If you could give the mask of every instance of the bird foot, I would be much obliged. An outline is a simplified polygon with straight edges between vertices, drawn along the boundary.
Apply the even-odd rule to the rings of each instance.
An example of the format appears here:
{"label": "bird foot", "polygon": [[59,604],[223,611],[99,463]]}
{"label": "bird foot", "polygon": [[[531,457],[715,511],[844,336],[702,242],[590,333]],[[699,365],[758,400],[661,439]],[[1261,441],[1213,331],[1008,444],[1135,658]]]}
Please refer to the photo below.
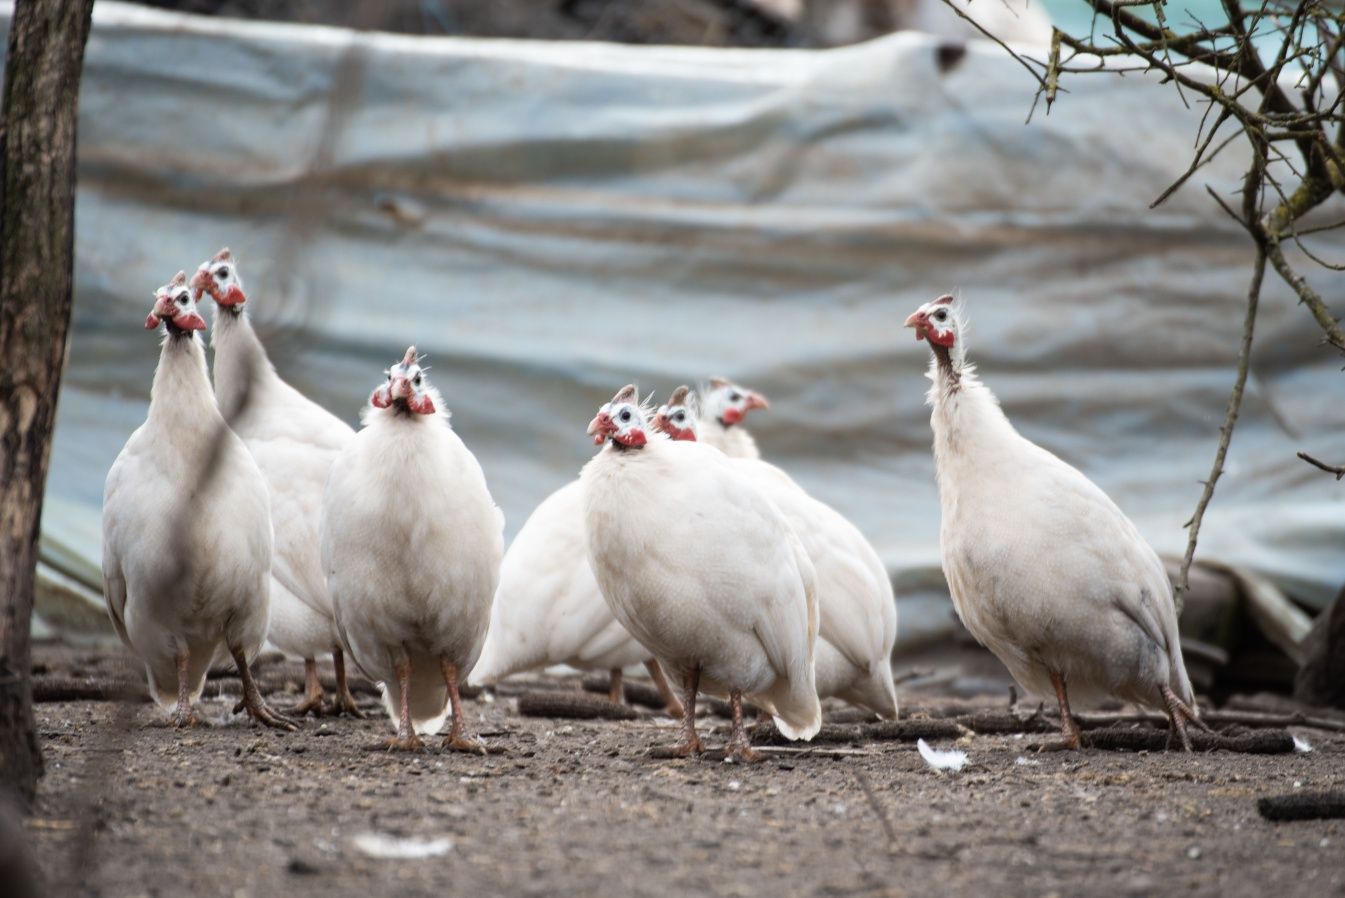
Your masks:
{"label": "bird foot", "polygon": [[194,709],[178,709],[171,719],[171,725],[175,728],[185,728],[208,727],[209,723],[200,717]]}
{"label": "bird foot", "polygon": [[724,759],[726,763],[735,763],[754,764],[765,760],[764,756],[752,749],[750,745],[744,744],[731,745],[726,748],[726,754]]}
{"label": "bird foot", "polygon": [[488,751],[484,743],[475,739],[466,737],[449,735],[444,738],[442,745],[443,750],[482,755],[486,755]]}
{"label": "bird foot", "polygon": [[390,751],[403,751],[416,752],[424,750],[424,744],[418,735],[413,733],[406,736],[399,736],[391,737],[384,742],[385,748]]}
{"label": "bird foot", "polygon": [[245,703],[245,708],[249,716],[254,720],[268,727],[290,731],[297,731],[299,727],[296,721],[270,708],[263,700],[259,699],[252,703]]}
{"label": "bird foot", "polygon": [[316,694],[308,694],[304,700],[298,704],[286,709],[285,714],[294,717],[301,717],[311,714],[315,716],[322,716],[324,709],[323,696],[321,692]]}
{"label": "bird foot", "polygon": [[705,748],[698,736],[682,742],[674,747],[670,750],[675,757],[686,758],[692,755],[700,755],[705,753]]}
{"label": "bird foot", "polygon": [[326,709],[325,713],[331,716],[338,716],[345,714],[358,719],[363,719],[367,716],[361,711],[355,698],[349,689],[337,691],[330,706]]}

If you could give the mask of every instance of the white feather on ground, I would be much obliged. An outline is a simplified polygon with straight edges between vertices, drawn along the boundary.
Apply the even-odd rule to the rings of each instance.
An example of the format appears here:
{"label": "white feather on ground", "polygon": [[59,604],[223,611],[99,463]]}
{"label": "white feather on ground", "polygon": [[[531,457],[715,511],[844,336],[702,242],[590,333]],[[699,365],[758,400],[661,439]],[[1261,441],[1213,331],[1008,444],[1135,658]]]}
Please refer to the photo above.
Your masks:
{"label": "white feather on ground", "polygon": [[923,738],[917,741],[917,748],[921,756],[931,768],[939,772],[959,772],[965,765],[968,758],[967,754],[963,751],[955,749],[949,750],[937,750],[930,747]]}

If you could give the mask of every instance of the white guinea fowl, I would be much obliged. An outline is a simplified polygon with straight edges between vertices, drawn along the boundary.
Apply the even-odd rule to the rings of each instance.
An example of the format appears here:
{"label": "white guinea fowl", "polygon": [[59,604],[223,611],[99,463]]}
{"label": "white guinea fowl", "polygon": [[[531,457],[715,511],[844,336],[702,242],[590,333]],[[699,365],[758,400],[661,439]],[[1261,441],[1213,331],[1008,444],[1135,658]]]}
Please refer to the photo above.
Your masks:
{"label": "white guinea fowl", "polygon": [[704,394],[698,438],[700,442],[721,450],[724,454],[734,458],[760,458],[760,452],[753,438],[741,424],[751,410],[769,408],[769,402],[762,394],[742,387],[722,377],[712,377]]}
{"label": "white guinea fowl", "polygon": [[906,320],[919,339],[928,339],[933,356],[929,372],[936,471],[942,512],[941,545],[944,569],[957,613],[970,632],[999,658],[1022,686],[1040,695],[1056,694],[1066,743],[1077,748],[1082,736],[1070,713],[1070,698],[1082,704],[1112,698],[1165,709],[1184,746],[1190,748],[1185,723],[1197,720],[1193,692],[1185,669],[1179,641],[1176,603],[1162,562],[1135,527],[1106,494],[1075,468],[1018,434],[965,357],[965,325],[959,302],[949,295],[923,305]]}
{"label": "white guinea fowl", "polygon": [[362,671],[384,686],[385,705],[399,732],[389,743],[391,748],[420,749],[418,733],[437,733],[451,705],[452,728],[444,740],[444,748],[484,753],[482,745],[466,736],[458,684],[472,673],[485,637],[501,564],[503,517],[490,496],[480,464],[452,429],[441,397],[426,379],[412,346],[373,394],[363,416],[364,425],[335,461],[323,500],[321,531],[322,560],[342,642]]}
{"label": "white guinea fowl", "polygon": [[262,472],[269,490],[275,533],[275,552],[271,577],[271,618],[268,639],[281,651],[305,660],[305,699],[289,713],[323,712],[323,689],[317,677],[316,658],[332,654],[337,688],[330,711],[362,716],[347,686],[345,666],[319,558],[318,535],[322,493],[336,454],[355,436],[352,428],[297,391],[278,375],[250,321],[245,294],[236,262],[227,247],[199,267],[190,284],[197,299],[208,293],[217,307],[211,343],[214,350],[214,381],[219,404],[234,432],[241,438]]}
{"label": "white guinea fowl", "polygon": [[562,663],[581,670],[609,671],[609,697],[614,703],[622,701],[622,668],[644,663],[671,714],[679,717],[683,710],[652,654],[618,623],[604,600],[588,560],[583,527],[582,489],[577,479],[551,494],[533,511],[505,553],[485,644],[471,681],[487,685],[519,672]]}
{"label": "white guinea fowl", "polygon": [[600,588],[615,617],[683,683],[684,741],[675,751],[682,756],[703,750],[694,728],[697,689],[730,696],[734,720],[727,755],[744,761],[755,758],[741,720],[744,695],[774,715],[778,729],[789,739],[810,739],[821,726],[821,711],[813,677],[817,613],[812,564],[778,508],[738,474],[722,452],[695,442],[675,442],[651,431],[631,385],[619,392],[590,423],[589,433],[606,446],[582,470],[585,529],[589,554]]}
{"label": "white guinea fowl", "polygon": [[[815,652],[816,686],[820,698],[833,696],[892,720],[898,715],[897,701],[890,660],[897,633],[897,612],[892,584],[877,553],[854,525],[834,509],[809,495],[782,470],[758,459],[730,459],[732,466],[780,508],[815,567],[819,628]],[[679,387],[656,414],[653,425],[676,441],[697,440],[700,423],[689,387]]]}
{"label": "white guinea fowl", "polygon": [[199,698],[209,668],[218,657],[232,656],[244,685],[243,703],[250,716],[266,725],[293,729],[292,723],[265,705],[247,667],[266,639],[269,603],[267,581],[272,559],[272,530],[266,486],[254,461],[220,415],[207,374],[204,348],[195,332],[206,327],[190,294],[185,274],[180,272],[171,283],[159,289],[145,328],[165,330],[146,422],[132,434],[107,475],[102,513],[104,590],[109,612],[118,635],[146,665],[151,694],[162,707],[174,707],[178,727],[201,723],[191,705]]}

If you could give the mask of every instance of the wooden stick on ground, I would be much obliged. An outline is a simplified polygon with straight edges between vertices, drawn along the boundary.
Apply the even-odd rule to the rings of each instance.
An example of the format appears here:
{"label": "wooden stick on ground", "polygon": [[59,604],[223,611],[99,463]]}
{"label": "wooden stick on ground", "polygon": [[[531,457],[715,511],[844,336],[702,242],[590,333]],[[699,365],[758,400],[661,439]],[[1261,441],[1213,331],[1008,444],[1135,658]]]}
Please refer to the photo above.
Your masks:
{"label": "wooden stick on ground", "polygon": [[1266,819],[1276,821],[1304,820],[1345,818],[1345,791],[1336,790],[1325,792],[1300,792],[1266,797],[1258,800],[1258,811]]}
{"label": "wooden stick on ground", "polygon": [[[1266,730],[1262,729],[1236,733],[1207,733],[1196,731],[1190,734],[1193,750],[1200,752],[1221,750],[1249,754],[1288,754],[1294,751],[1293,735],[1284,730]],[[1096,749],[1120,751],[1161,751],[1170,748],[1168,731],[1144,727],[1119,726],[1089,731],[1084,739],[1085,746]]]}

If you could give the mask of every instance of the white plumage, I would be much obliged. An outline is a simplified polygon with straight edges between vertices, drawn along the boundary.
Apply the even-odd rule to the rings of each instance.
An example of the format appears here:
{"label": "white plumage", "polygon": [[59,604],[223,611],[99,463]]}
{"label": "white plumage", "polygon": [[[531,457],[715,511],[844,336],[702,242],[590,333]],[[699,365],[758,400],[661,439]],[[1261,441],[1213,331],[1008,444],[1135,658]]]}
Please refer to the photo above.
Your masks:
{"label": "white plumage", "polygon": [[722,377],[711,377],[707,390],[703,390],[704,400],[702,405],[698,440],[734,458],[760,458],[760,452],[753,437],[741,424],[752,409],[769,408],[769,401],[760,393],[746,389]]}
{"label": "white plumage", "polygon": [[211,340],[214,351],[214,381],[219,404],[231,426],[256,461],[269,489],[275,534],[275,552],[270,582],[271,604],[269,640],[279,650],[306,660],[306,697],[293,713],[321,712],[324,693],[316,675],[316,658],[332,653],[338,686],[332,710],[362,717],[347,686],[343,660],[319,557],[318,534],[322,495],[330,469],[340,449],[354,437],[354,430],[280,378],[253,328],[246,309],[247,300],[235,261],[227,248],[200,266],[191,283],[198,300],[206,292],[216,301],[215,326]]}
{"label": "white plumage", "polygon": [[534,510],[505,553],[484,648],[471,678],[474,683],[490,684],[518,672],[561,663],[582,670],[603,670],[612,673],[611,700],[620,701],[621,669],[636,664],[646,664],[671,713],[681,715],[681,705],[670,691],[652,654],[619,624],[605,603],[588,560],[583,525],[582,488],[577,479],[553,493]]}
{"label": "white plumage", "polygon": [[1081,736],[1069,713],[1069,697],[1086,704],[1110,697],[1166,709],[1184,743],[1186,720],[1195,720],[1194,697],[1180,650],[1176,606],[1163,563],[1120,509],[1079,471],[1018,434],[965,358],[965,328],[956,300],[946,296],[920,307],[907,321],[935,354],[930,369],[934,453],[942,512],[941,541],[944,569],[958,615],[972,634],[1001,660],[1020,684],[1035,693],[1059,697],[1065,740],[1077,746]]}
{"label": "white plumage", "polygon": [[589,553],[602,592],[617,619],[683,681],[686,738],[679,750],[687,754],[701,749],[693,727],[697,684],[709,692],[729,695],[736,711],[730,756],[752,757],[741,722],[741,701],[744,693],[772,713],[781,732],[791,739],[811,738],[821,726],[821,712],[814,681],[813,652],[818,624],[812,565],[777,506],[735,473],[723,453],[696,442],[674,442],[649,432],[645,416],[634,400],[634,387],[626,387],[597,415],[589,429],[609,442],[582,471],[585,528]]}
{"label": "white plumage", "polygon": [[265,706],[247,669],[266,637],[269,605],[267,581],[272,559],[272,531],[266,487],[255,462],[221,417],[207,374],[204,348],[194,332],[205,328],[183,274],[158,291],[146,328],[166,327],[146,422],[133,433],[108,473],[103,504],[103,577],[108,609],[119,636],[145,663],[152,695],[162,707],[175,707],[178,726],[200,723],[191,706],[200,695],[208,669],[215,660],[231,654],[245,683],[244,704],[251,716],[271,726],[293,727]]}
{"label": "white plumage", "polygon": [[485,637],[501,562],[503,517],[490,496],[480,464],[451,428],[441,398],[422,373],[413,346],[376,391],[364,415],[364,426],[336,459],[324,497],[321,536],[322,561],[343,645],[366,675],[384,685],[386,704],[400,734],[390,744],[399,748],[419,748],[417,733],[437,733],[451,704],[453,726],[444,747],[481,751],[479,744],[466,739],[457,683],[471,674]]}
{"label": "white plumage", "polygon": [[[897,611],[891,582],[877,553],[854,525],[828,505],[810,496],[782,470],[756,458],[729,459],[734,470],[777,505],[803,546],[815,569],[820,628],[815,651],[816,687],[820,697],[837,697],[888,718],[896,718],[898,709],[890,661],[896,637]],[[700,425],[688,387],[679,387],[655,416],[655,427],[677,440],[697,440]]]}

